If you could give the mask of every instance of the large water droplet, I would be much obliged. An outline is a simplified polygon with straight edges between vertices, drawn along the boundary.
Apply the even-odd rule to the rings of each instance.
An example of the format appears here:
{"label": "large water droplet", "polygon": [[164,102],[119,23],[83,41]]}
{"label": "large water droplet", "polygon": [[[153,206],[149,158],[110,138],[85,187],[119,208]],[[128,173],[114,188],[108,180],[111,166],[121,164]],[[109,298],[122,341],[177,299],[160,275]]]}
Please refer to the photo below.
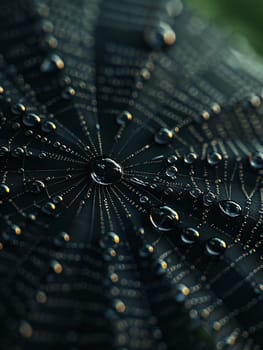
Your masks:
{"label": "large water droplet", "polygon": [[176,224],[178,224],[179,220],[179,214],[174,210],[167,206],[162,206],[158,207],[152,207],[150,211],[150,220],[154,227],[159,230],[162,231],[168,231],[172,230],[176,228]]}
{"label": "large water droplet", "polygon": [[239,204],[233,201],[229,200],[223,200],[219,202],[219,207],[222,212],[227,216],[231,218],[235,218],[241,215],[242,210]]}
{"label": "large water droplet", "polygon": [[122,179],[123,173],[122,167],[116,162],[113,160],[109,158],[105,157],[99,157],[91,161],[91,177],[97,184],[104,185],[108,185],[113,184],[118,182]]}
{"label": "large water droplet", "polygon": [[219,238],[215,237],[210,239],[209,239],[206,245],[206,249],[209,254],[214,256],[218,256],[223,254],[227,248],[227,245],[225,241]]}

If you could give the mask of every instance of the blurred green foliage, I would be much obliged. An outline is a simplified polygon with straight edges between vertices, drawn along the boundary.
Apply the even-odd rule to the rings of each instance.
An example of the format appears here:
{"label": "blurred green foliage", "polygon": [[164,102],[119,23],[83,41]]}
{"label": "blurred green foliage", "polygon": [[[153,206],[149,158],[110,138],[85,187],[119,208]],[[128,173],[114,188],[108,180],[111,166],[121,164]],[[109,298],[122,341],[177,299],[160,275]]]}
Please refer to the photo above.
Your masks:
{"label": "blurred green foliage", "polygon": [[205,15],[210,17],[216,22],[221,25],[223,24],[229,27],[235,32],[241,34],[248,39],[249,43],[253,46],[256,51],[263,56],[263,0],[188,0],[189,5],[197,9]]}

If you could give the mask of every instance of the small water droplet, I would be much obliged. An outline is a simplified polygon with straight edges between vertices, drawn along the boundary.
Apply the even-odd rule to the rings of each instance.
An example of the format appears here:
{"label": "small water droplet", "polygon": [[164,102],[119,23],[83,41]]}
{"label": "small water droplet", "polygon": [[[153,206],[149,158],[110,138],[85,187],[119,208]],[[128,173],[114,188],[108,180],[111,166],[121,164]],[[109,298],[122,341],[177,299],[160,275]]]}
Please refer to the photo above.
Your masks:
{"label": "small water droplet", "polygon": [[190,190],[189,193],[193,198],[198,198],[202,193],[202,191],[198,188],[194,188]]}
{"label": "small water droplet", "polygon": [[67,100],[69,100],[73,98],[76,94],[76,92],[74,88],[70,86],[67,86],[62,93],[62,97]]}
{"label": "small water droplet", "polygon": [[191,152],[187,154],[185,154],[183,159],[185,164],[191,165],[195,163],[195,162],[198,158],[198,156],[195,152]]}
{"label": "small water droplet", "polygon": [[24,115],[22,120],[23,122],[23,123],[26,127],[33,128],[41,122],[41,119],[37,114],[31,113]]}
{"label": "small water droplet", "polygon": [[64,196],[58,195],[53,198],[53,202],[56,204],[58,204],[62,202],[63,202],[63,197]]}
{"label": "small water droplet", "polygon": [[176,286],[175,295],[175,300],[179,303],[184,303],[187,297],[190,293],[190,292],[189,288],[185,285],[180,283]]}
{"label": "small water droplet", "polygon": [[123,111],[123,112],[119,114],[116,120],[117,124],[121,125],[125,125],[129,122],[132,121],[133,117],[131,113],[127,111]]}
{"label": "small water droplet", "polygon": [[206,245],[206,249],[208,253],[209,254],[213,256],[218,256],[223,254],[227,248],[227,245],[225,241],[219,238],[215,237],[212,238],[208,240]]}
{"label": "small water droplet", "polygon": [[60,262],[59,262],[56,260],[52,260],[50,264],[51,267],[56,274],[61,274],[63,271],[63,267]]}
{"label": "small water droplet", "polygon": [[182,241],[187,244],[192,244],[198,241],[200,237],[200,233],[194,228],[190,227],[187,227],[182,231],[181,236]]}
{"label": "small water droplet", "polygon": [[147,203],[149,200],[150,199],[146,196],[141,196],[140,198],[140,202],[143,203]]}
{"label": "small water droplet", "polygon": [[249,162],[251,167],[257,170],[262,170],[263,168],[263,152],[259,152],[254,154],[249,157]]}
{"label": "small water droplet", "polygon": [[166,128],[161,128],[155,135],[154,139],[157,144],[165,145],[171,142],[174,136],[172,131]]}
{"label": "small water droplet", "polygon": [[51,121],[44,121],[41,127],[41,129],[43,132],[50,133],[55,131],[57,127],[55,123]]}
{"label": "small water droplet", "polygon": [[106,234],[105,235],[100,241],[100,246],[103,248],[113,248],[117,246],[120,242],[120,238],[119,235],[114,232],[110,232]]}
{"label": "small water droplet", "polygon": [[5,184],[0,184],[0,198],[2,199],[6,197],[6,196],[10,194],[10,188]]}
{"label": "small water droplet", "polygon": [[47,202],[42,208],[42,210],[45,214],[50,215],[54,213],[56,209],[56,208],[55,204],[51,202]]}
{"label": "small water droplet", "polygon": [[167,206],[161,206],[159,207],[152,207],[150,211],[150,220],[153,225],[157,230],[162,231],[170,231],[176,228],[177,223],[178,225],[179,219],[179,214],[174,210]]}
{"label": "small water droplet", "polygon": [[62,232],[60,233],[56,236],[54,240],[54,244],[59,247],[63,246],[71,240],[69,239],[71,239],[69,234],[65,232]]}
{"label": "small water droplet", "polygon": [[23,115],[26,111],[26,107],[21,103],[18,103],[11,106],[11,112],[15,115],[19,115],[19,116]]}
{"label": "small water droplet", "polygon": [[147,28],[146,29],[144,34],[144,38],[147,45],[149,47],[152,49],[157,50],[163,49],[165,47],[171,46],[175,43],[176,39],[176,35],[173,29],[167,23],[161,22],[157,25],[158,26]]}
{"label": "small water droplet", "polygon": [[206,206],[211,206],[216,200],[216,195],[212,192],[210,191],[206,193],[203,196],[203,204]]}
{"label": "small water droplet", "polygon": [[218,165],[222,160],[223,159],[221,154],[217,152],[212,152],[207,155],[207,161],[209,165],[214,166]]}
{"label": "small water droplet", "polygon": [[4,157],[8,155],[9,151],[9,148],[5,146],[1,146],[0,149],[0,157]]}
{"label": "small water droplet", "polygon": [[18,158],[24,155],[25,153],[24,149],[21,147],[18,147],[14,148],[11,152],[12,157],[17,158]]}
{"label": "small water droplet", "polygon": [[53,49],[57,48],[58,44],[56,37],[51,34],[46,34],[43,39],[39,42],[40,48],[45,51],[51,51],[49,50]]}
{"label": "small water droplet", "polygon": [[61,71],[64,67],[64,63],[62,59],[57,55],[55,54],[51,54],[53,55],[50,55],[46,58],[45,58],[40,67],[41,72],[46,73],[53,73]]}
{"label": "small water droplet", "polygon": [[166,176],[171,177],[171,178],[175,177],[178,171],[178,169],[174,166],[170,166],[172,167],[168,167],[166,170]]}
{"label": "small water droplet", "polygon": [[146,244],[142,246],[139,252],[140,257],[145,258],[151,257],[154,252],[154,248],[153,246],[149,244]]}
{"label": "small water droplet", "polygon": [[167,163],[173,165],[171,164],[175,164],[176,163],[178,159],[177,156],[173,155],[169,156],[167,159]]}

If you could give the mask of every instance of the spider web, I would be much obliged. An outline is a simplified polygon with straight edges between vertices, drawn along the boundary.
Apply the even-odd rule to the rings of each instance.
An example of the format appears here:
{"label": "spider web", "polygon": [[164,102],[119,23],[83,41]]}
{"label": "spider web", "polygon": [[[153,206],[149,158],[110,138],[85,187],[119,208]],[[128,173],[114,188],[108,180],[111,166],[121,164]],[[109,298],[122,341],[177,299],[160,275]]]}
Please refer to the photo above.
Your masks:
{"label": "spider web", "polygon": [[[2,1],[0,7],[1,86],[0,93],[0,158],[1,166],[0,207],[1,335],[2,349],[64,349],[77,350],[86,348],[133,349],[259,349],[262,344],[262,221],[263,207],[262,184],[263,155],[262,144],[262,69],[228,45],[228,37],[195,15],[178,1],[126,0],[52,1],[38,2],[26,1]],[[121,166],[121,180],[105,186],[95,181],[91,174],[93,167],[106,156]]]}

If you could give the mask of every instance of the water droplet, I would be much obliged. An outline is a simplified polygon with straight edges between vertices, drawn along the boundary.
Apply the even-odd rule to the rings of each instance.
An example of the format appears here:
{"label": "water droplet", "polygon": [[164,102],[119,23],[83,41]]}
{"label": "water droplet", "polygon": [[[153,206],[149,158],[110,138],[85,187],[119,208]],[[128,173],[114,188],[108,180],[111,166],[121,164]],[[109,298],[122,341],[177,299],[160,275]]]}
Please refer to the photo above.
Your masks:
{"label": "water droplet", "polygon": [[167,163],[170,164],[175,164],[176,163],[178,159],[177,156],[173,155],[169,156],[167,159]]}
{"label": "water droplet", "polygon": [[27,219],[32,222],[35,221],[36,221],[36,215],[32,213],[30,213],[27,215]]}
{"label": "water droplet", "polygon": [[7,154],[9,153],[9,148],[5,146],[1,146],[0,149],[0,157],[4,157],[8,155]]}
{"label": "water droplet", "polygon": [[28,114],[27,113],[24,117],[23,115],[23,120],[22,118],[23,124],[27,127],[32,128],[39,124],[41,122],[41,118],[36,114],[32,113]]}
{"label": "water droplet", "polygon": [[218,256],[223,254],[227,248],[227,245],[225,241],[219,238],[215,237],[208,240],[206,245],[206,249],[208,253],[209,254],[213,256]]}
{"label": "water droplet", "polygon": [[140,227],[136,229],[136,236],[139,237],[144,237],[145,232],[143,227]]}
{"label": "water droplet", "polygon": [[63,267],[60,262],[59,262],[56,260],[52,260],[50,264],[51,267],[56,274],[61,274],[63,271]]}
{"label": "water droplet", "polygon": [[172,194],[173,194],[174,191],[173,188],[169,187],[164,190],[164,195],[168,196]]}
{"label": "water droplet", "polygon": [[15,148],[11,151],[11,153],[12,157],[17,158],[23,156],[25,153],[24,149],[21,147],[17,147]]}
{"label": "water droplet", "polygon": [[115,310],[116,310],[116,312],[120,313],[124,313],[126,311],[126,307],[124,303],[121,300],[117,299],[113,301],[113,305]]}
{"label": "water droplet", "polygon": [[183,9],[183,5],[181,0],[171,0],[167,2],[166,6],[166,10],[167,12],[170,17],[176,17],[180,15]]}
{"label": "water droplet", "polygon": [[144,38],[147,45],[148,46],[152,49],[157,50],[163,49],[165,47],[171,46],[175,43],[176,39],[176,35],[172,28],[166,23],[162,22],[160,22],[157,26],[145,29]]}
{"label": "water droplet", "polygon": [[153,246],[149,244],[144,244],[146,245],[142,246],[139,252],[140,257],[144,258],[151,257],[154,252],[154,248]]}
{"label": "water droplet", "polygon": [[140,202],[143,203],[147,203],[149,200],[150,199],[146,196],[141,196],[140,198]]}
{"label": "water droplet", "polygon": [[64,67],[64,63],[62,59],[57,55],[55,54],[53,54],[45,58],[40,67],[41,72],[46,73],[53,73],[61,71]]}
{"label": "water droplet", "polygon": [[113,184],[118,182],[122,179],[123,173],[122,167],[116,162],[113,160],[109,158],[105,157],[99,157],[91,161],[91,177],[97,184],[104,185],[108,185]]}
{"label": "water droplet", "polygon": [[212,152],[207,155],[207,161],[209,165],[214,166],[218,165],[222,160],[223,159],[221,154],[217,152]]}
{"label": "water droplet", "polygon": [[216,200],[216,195],[212,192],[210,191],[206,193],[203,196],[203,204],[206,206],[211,206]]}
{"label": "water droplet", "polygon": [[10,225],[4,230],[2,234],[4,239],[7,240],[11,239],[15,236],[20,236],[22,233],[22,231],[20,227],[19,226],[15,224],[12,224]]}
{"label": "water droplet", "polygon": [[51,202],[47,202],[42,208],[42,211],[46,214],[50,215],[53,214],[56,209],[56,208],[55,204]]}
{"label": "water droplet", "polygon": [[164,275],[167,271],[168,266],[167,262],[162,259],[158,259],[154,261],[154,268],[157,274],[160,275]]}
{"label": "water droplet", "polygon": [[12,129],[14,130],[18,130],[21,126],[22,125],[18,122],[14,122],[13,124],[12,122]]}
{"label": "water droplet", "polygon": [[233,201],[229,200],[223,200],[219,202],[219,207],[222,212],[227,216],[231,218],[236,218],[241,215],[242,210],[240,205],[237,203]]}
{"label": "water droplet", "polygon": [[168,167],[166,170],[166,176],[174,178],[178,171],[178,169],[174,166],[170,166],[172,167]]}
{"label": "water droplet", "polygon": [[55,36],[54,36],[50,34],[46,34],[42,40],[41,40],[39,44],[40,44],[40,48],[45,51],[50,51],[48,50],[53,49],[57,48],[58,44],[58,42]]}
{"label": "water droplet", "polygon": [[100,246],[103,248],[113,248],[117,246],[120,242],[120,237],[114,232],[110,232],[106,234],[105,235],[100,241]]}
{"label": "water droplet", "polygon": [[47,301],[47,297],[46,293],[42,291],[38,291],[36,295],[36,301],[41,304],[45,304]]}
{"label": "water droplet", "polygon": [[41,127],[41,129],[43,132],[50,133],[55,131],[56,129],[57,128],[55,123],[51,121],[44,121]]}
{"label": "water droplet", "polygon": [[198,198],[202,193],[202,191],[198,188],[194,188],[190,190],[189,193],[193,198]]}
{"label": "water droplet", "polygon": [[43,181],[39,180],[32,180],[27,182],[27,186],[28,190],[32,193],[36,193],[35,194],[39,193],[43,190],[45,189],[45,183]]}
{"label": "water droplet", "polygon": [[263,168],[263,152],[259,152],[254,154],[249,157],[249,162],[251,167],[257,170],[262,170]]}
{"label": "water droplet", "polygon": [[55,236],[54,243],[55,245],[59,247],[63,246],[71,240],[69,239],[71,239],[69,234],[65,232],[62,232],[58,234],[56,238]]}
{"label": "water droplet", "polygon": [[200,237],[200,233],[194,228],[190,227],[186,227],[181,234],[181,238],[184,243],[188,244],[192,244],[198,241]]}
{"label": "water droplet", "polygon": [[5,184],[0,184],[0,197],[1,199],[5,198],[9,193],[10,195],[10,188]]}
{"label": "water droplet", "polygon": [[163,145],[168,144],[172,140],[174,136],[172,131],[166,128],[161,128],[155,135],[154,139],[157,144],[159,144]]}
{"label": "water droplet", "polygon": [[120,114],[119,114],[116,120],[117,124],[121,125],[125,125],[129,122],[132,121],[133,117],[131,113],[127,111],[124,111]]}
{"label": "water droplet", "polygon": [[19,115],[19,116],[23,115],[26,111],[26,107],[22,104],[20,103],[19,103],[12,105],[11,110],[11,112],[15,115]]}
{"label": "water droplet", "polygon": [[184,303],[187,297],[190,293],[190,291],[188,287],[186,285],[182,284],[178,284],[176,287],[175,294],[175,300],[179,303]]}
{"label": "water droplet", "polygon": [[61,195],[57,195],[59,196],[55,196],[53,199],[53,202],[56,204],[58,204],[62,202],[63,202],[63,197]]}
{"label": "water droplet", "polygon": [[54,29],[54,27],[52,22],[46,19],[43,19],[40,23],[40,28],[43,32],[48,33],[52,33]]}
{"label": "water droplet", "polygon": [[19,327],[19,332],[22,337],[27,338],[31,338],[33,334],[33,330],[31,325],[27,322],[25,321],[21,321]]}
{"label": "water droplet", "polygon": [[195,163],[195,162],[198,158],[198,155],[196,153],[192,152],[191,152],[187,154],[185,154],[183,159],[185,164],[191,165]]}
{"label": "water droplet", "polygon": [[70,86],[69,86],[67,87],[66,87],[62,93],[62,97],[65,99],[69,100],[73,98],[76,94],[76,92],[74,88]]}
{"label": "water droplet", "polygon": [[162,231],[169,231],[175,229],[175,228],[179,221],[179,214],[174,210],[167,206],[162,206],[158,207],[152,207],[150,211],[150,220],[154,227],[159,230]]}

